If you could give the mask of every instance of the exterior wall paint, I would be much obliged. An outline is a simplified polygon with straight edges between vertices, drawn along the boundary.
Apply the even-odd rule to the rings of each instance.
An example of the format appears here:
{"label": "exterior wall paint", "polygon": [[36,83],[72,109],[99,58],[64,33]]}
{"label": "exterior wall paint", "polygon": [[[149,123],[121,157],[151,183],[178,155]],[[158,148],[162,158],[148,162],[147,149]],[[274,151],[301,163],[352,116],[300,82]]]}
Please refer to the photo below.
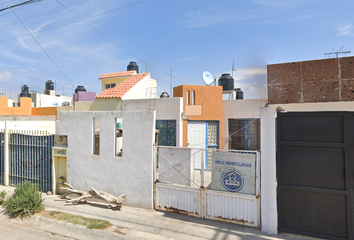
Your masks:
{"label": "exterior wall paint", "polygon": [[248,118],[249,119],[260,118],[261,114],[261,107],[265,106],[267,102],[267,99],[244,99],[242,100],[227,100],[223,101],[223,124],[224,122],[223,132],[222,136],[223,136],[222,142],[223,146],[224,149],[228,149],[228,141],[227,136],[229,135],[229,131],[228,120],[231,119],[244,119]]}
{"label": "exterior wall paint", "polygon": [[108,98],[106,99],[97,99],[94,101],[89,101],[75,102],[75,111],[101,111],[118,110],[122,110],[122,100],[119,98],[114,98],[110,99]]}
{"label": "exterior wall paint", "polygon": [[90,92],[78,91],[78,92],[74,94],[74,100],[75,102],[80,101],[95,101],[96,92]]}
{"label": "exterior wall paint", "polygon": [[66,106],[62,107],[57,107],[57,113],[56,118],[57,120],[60,119],[60,112],[65,111],[74,111],[74,106]]}
{"label": "exterior wall paint", "polygon": [[57,115],[57,107],[41,107],[37,108],[32,108],[32,115],[42,116],[46,115],[46,116],[50,115],[55,116]]}
{"label": "exterior wall paint", "polygon": [[49,95],[45,94],[35,93],[36,94],[31,94],[31,97],[34,104],[32,105],[35,107],[57,107],[62,106],[62,103],[67,102],[72,103],[72,97],[68,96],[63,96]]}
{"label": "exterior wall paint", "polygon": [[270,104],[285,103],[327,102],[342,101],[352,101],[354,98],[354,57],[346,57],[342,58],[336,58],[297,62],[268,65],[267,67],[268,87],[268,98]]}
{"label": "exterior wall paint", "polygon": [[7,122],[8,126],[7,124],[8,129],[13,130],[35,131],[47,131],[49,135],[50,134],[55,134],[56,129],[55,124],[56,124],[55,119],[54,119],[50,121],[46,120],[42,120],[38,118],[31,118],[33,119],[29,121],[24,120],[26,118],[23,118],[23,120],[15,120],[11,121],[12,120],[7,120],[1,117],[0,120],[0,129],[5,129],[5,122]]}
{"label": "exterior wall paint", "polygon": [[0,97],[0,115],[31,115],[32,112],[31,111],[32,105],[31,98],[23,97],[20,98],[20,107],[8,107],[8,98],[6,97]]}
{"label": "exterior wall paint", "polygon": [[[195,105],[202,105],[202,116],[190,116],[188,120],[183,120],[183,147],[187,147],[187,129],[188,121],[219,121],[219,139],[222,140],[223,126],[223,95],[222,86],[212,86],[190,85],[182,85],[173,88],[173,97],[183,97],[183,111],[185,111],[186,99],[186,92],[190,91],[189,98],[190,96],[189,103],[191,103],[191,94],[193,90],[195,93]],[[219,148],[223,148],[223,144],[219,144]]]}
{"label": "exterior wall paint", "polygon": [[129,77],[131,76],[125,76],[123,77],[113,78],[105,79],[101,79],[102,83],[102,91],[106,89],[105,85],[108,84],[110,84],[115,83],[116,85],[116,86],[123,82],[123,81]]}
{"label": "exterior wall paint", "polygon": [[176,120],[176,147],[182,147],[182,141],[183,137],[182,132],[183,128],[181,116],[182,116],[183,108],[182,104],[183,100],[182,98],[158,98],[154,99],[148,99],[126,100],[122,101],[123,110],[147,110],[156,111],[156,120]]}
{"label": "exterior wall paint", "polygon": [[[155,163],[153,153],[153,147],[155,132],[155,112],[149,111],[91,111],[89,112],[62,112],[59,121],[57,121],[57,135],[68,135],[67,164],[67,181],[71,183],[76,189],[89,190],[91,186],[96,189],[105,191],[116,196],[126,193],[125,205],[139,208],[152,209],[153,205],[153,171]],[[123,146],[123,157],[115,157],[115,146],[116,127],[115,118],[123,118],[124,129]],[[100,118],[100,155],[92,155],[93,149],[93,118]]]}
{"label": "exterior wall paint", "polygon": [[276,234],[278,225],[277,218],[276,182],[276,131],[275,126],[276,122],[277,110],[283,110],[289,112],[308,112],[331,111],[354,111],[354,102],[331,102],[329,103],[314,103],[292,104],[274,104],[261,108],[261,150],[262,154],[261,175],[261,181],[262,185],[261,192],[261,205],[262,231],[272,234]]}
{"label": "exterior wall paint", "polygon": [[[152,82],[157,81],[150,78],[150,74],[146,76],[129,90],[122,98],[123,100],[134,99],[143,99],[150,98],[150,89]],[[148,90],[148,95],[146,98],[145,92],[147,88]]]}

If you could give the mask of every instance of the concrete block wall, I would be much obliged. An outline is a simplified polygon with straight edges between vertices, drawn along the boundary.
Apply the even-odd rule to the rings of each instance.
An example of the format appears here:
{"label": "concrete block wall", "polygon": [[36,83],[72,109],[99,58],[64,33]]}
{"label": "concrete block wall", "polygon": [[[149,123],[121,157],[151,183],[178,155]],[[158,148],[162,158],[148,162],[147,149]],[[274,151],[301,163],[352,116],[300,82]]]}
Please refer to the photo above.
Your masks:
{"label": "concrete block wall", "polygon": [[343,58],[336,58],[297,62],[267,65],[268,85],[268,100],[269,104],[288,103],[325,102],[348,101],[354,101],[354,57],[345,57]]}
{"label": "concrete block wall", "polygon": [[[153,155],[153,148],[155,132],[155,126],[156,116],[154,111],[64,111],[57,122],[56,129],[58,135],[67,135],[68,139],[67,158],[67,182],[71,183],[75,188],[82,190],[88,190],[92,187],[96,189],[105,191],[115,196],[125,193],[126,197],[123,205],[134,207],[149,209],[153,209],[153,173],[155,165],[155,158]],[[123,156],[115,156],[116,118],[122,118],[124,130],[123,141]],[[94,131],[93,118],[100,118],[100,151],[99,155],[93,155],[93,147]]]}

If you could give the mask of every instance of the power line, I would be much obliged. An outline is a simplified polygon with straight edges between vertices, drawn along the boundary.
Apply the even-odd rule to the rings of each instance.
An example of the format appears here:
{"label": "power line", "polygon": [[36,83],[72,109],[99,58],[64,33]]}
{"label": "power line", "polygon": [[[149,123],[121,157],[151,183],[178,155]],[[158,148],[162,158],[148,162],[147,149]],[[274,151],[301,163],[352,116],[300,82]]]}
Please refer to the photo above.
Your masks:
{"label": "power line", "polygon": [[[56,7],[33,15],[22,19],[23,22],[37,18],[49,14],[62,10],[64,9],[61,7]],[[15,25],[21,22],[17,21],[14,21],[9,23],[1,25],[0,24],[0,29]],[[81,4],[88,1],[88,0],[78,0],[74,1],[67,5],[74,6],[80,4]],[[0,17],[5,15],[6,14],[0,16]]]}
{"label": "power line", "polygon": [[[57,0],[54,0],[57,2],[71,13],[82,21],[84,22],[96,31],[114,43],[139,60],[143,62],[146,62],[133,53],[126,48],[121,45],[96,28],[90,24],[84,19],[80,17],[69,9],[67,7]],[[172,77],[171,74],[168,73],[159,68],[155,65],[150,63],[150,65],[154,66],[156,68],[162,72]],[[185,84],[187,84],[178,79],[174,77],[173,78]],[[148,0],[144,0],[146,1]]]}
{"label": "power line", "polygon": [[39,1],[43,1],[41,0],[30,0],[20,3],[10,6],[9,6],[5,8],[0,9],[0,12],[5,10],[10,9],[12,10],[12,8],[21,6],[34,3]]}
{"label": "power line", "polygon": [[[91,16],[83,19],[85,19],[85,20],[93,18],[110,13],[119,10],[123,10],[121,9],[127,8],[140,3],[147,1],[148,0],[144,0],[139,2],[127,5],[126,6],[111,10],[107,12],[105,12]],[[65,26],[80,22],[81,22],[81,20],[77,20],[77,21],[70,22],[68,23],[53,27],[41,30],[32,33],[38,33],[47,31],[51,30]],[[25,35],[14,37],[6,39],[0,40],[0,42],[3,42],[20,38],[30,36],[30,34],[25,34]]]}
{"label": "power line", "polygon": [[52,62],[62,74],[71,84],[74,88],[74,85],[70,80],[59,67],[49,55],[44,49],[33,35],[25,25],[14,11],[12,8],[10,8],[11,10],[21,23],[28,32],[36,42],[42,50]]}

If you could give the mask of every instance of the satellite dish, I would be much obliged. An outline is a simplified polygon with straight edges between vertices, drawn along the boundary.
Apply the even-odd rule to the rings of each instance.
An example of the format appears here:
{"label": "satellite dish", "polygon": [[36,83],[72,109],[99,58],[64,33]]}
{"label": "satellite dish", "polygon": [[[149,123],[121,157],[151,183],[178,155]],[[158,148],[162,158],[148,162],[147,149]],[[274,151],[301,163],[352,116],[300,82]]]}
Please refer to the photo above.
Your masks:
{"label": "satellite dish", "polygon": [[209,85],[215,81],[213,76],[210,72],[206,71],[204,71],[203,74],[203,80],[207,86],[208,85]]}

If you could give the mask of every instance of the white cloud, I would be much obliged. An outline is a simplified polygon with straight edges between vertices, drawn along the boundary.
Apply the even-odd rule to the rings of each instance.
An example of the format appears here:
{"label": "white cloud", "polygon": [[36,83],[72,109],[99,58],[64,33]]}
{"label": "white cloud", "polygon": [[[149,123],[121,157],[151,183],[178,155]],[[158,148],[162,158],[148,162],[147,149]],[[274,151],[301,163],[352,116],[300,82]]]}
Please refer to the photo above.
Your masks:
{"label": "white cloud", "polygon": [[13,78],[13,74],[10,70],[6,70],[2,72],[0,72],[0,81],[7,81],[12,79]]}
{"label": "white cloud", "polygon": [[243,69],[238,69],[233,73],[233,77],[235,81],[248,79],[252,78],[257,75],[266,75],[267,73],[267,69],[265,68],[247,68]]}
{"label": "white cloud", "polygon": [[285,0],[287,1],[281,0],[252,0],[253,3],[259,5],[267,6],[282,7],[292,7],[295,5],[300,5],[309,3],[309,1],[307,0]]}
{"label": "white cloud", "polygon": [[210,25],[212,25],[228,21],[232,21],[230,20],[234,19],[230,16],[223,16],[219,15],[205,14],[200,11],[196,11],[198,12],[189,12],[185,15],[183,19],[179,19],[178,22],[187,27],[192,27],[190,28],[197,27],[204,27]]}
{"label": "white cloud", "polygon": [[353,33],[353,25],[350,23],[346,23],[341,26],[337,28],[337,36],[345,36],[349,35]]}

